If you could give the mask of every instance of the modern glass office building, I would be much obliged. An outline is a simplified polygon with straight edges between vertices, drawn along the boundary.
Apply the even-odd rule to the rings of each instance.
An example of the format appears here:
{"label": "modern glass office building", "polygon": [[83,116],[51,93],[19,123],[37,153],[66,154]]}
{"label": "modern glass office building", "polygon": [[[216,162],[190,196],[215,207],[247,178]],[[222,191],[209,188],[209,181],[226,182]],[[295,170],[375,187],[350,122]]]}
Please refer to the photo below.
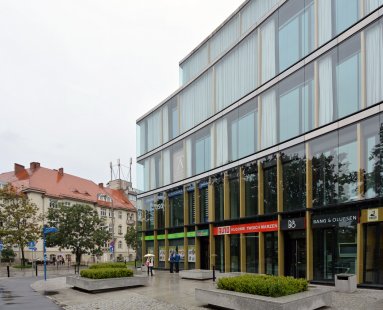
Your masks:
{"label": "modern glass office building", "polygon": [[151,252],[155,254],[155,268],[168,268],[169,251],[177,249],[182,257],[181,268],[187,269],[215,267],[223,272],[237,271],[302,277],[317,282],[333,282],[336,273],[355,273],[360,285],[383,286],[383,14],[383,0],[247,0],[207,38],[180,62],[181,87],[137,121],[137,141],[138,185],[142,193],[138,196],[140,248],[141,253]]}

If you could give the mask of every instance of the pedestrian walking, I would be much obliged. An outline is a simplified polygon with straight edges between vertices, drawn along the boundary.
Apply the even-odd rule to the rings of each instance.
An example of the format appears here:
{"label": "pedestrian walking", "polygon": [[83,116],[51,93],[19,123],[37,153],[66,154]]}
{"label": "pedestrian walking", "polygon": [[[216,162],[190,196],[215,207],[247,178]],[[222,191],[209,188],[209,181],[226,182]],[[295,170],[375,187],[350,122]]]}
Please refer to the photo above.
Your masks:
{"label": "pedestrian walking", "polygon": [[179,272],[179,268],[180,256],[178,252],[175,254],[174,260],[175,266],[175,272],[177,273]]}
{"label": "pedestrian walking", "polygon": [[170,266],[170,273],[173,273],[174,263],[174,258],[175,260],[174,253],[172,250],[169,258]]}
{"label": "pedestrian walking", "polygon": [[149,271],[152,277],[153,275],[153,257],[148,257],[146,261],[147,271],[148,277],[149,275]]}

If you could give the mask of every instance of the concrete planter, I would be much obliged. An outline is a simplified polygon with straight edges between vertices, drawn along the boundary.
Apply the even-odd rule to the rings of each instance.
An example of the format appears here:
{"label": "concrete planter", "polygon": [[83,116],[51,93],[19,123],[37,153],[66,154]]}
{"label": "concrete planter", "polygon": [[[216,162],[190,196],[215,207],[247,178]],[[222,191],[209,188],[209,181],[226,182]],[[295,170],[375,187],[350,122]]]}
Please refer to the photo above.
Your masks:
{"label": "concrete planter", "polygon": [[96,291],[112,289],[120,288],[124,288],[136,286],[142,286],[147,285],[148,281],[148,277],[146,276],[137,275],[132,277],[113,278],[107,279],[90,279],[82,277],[74,276],[66,276],[66,284],[70,285],[77,288],[87,291]]}
{"label": "concrete planter", "polygon": [[[187,279],[201,280],[205,280],[212,279],[213,277],[213,271],[211,270],[194,269],[190,270],[183,270],[179,272],[179,276],[182,278]],[[219,272],[220,271],[215,271],[216,275],[216,278]]]}
{"label": "concrete planter", "polygon": [[195,292],[196,298],[199,302],[230,309],[247,310],[309,310],[331,305],[332,301],[332,296],[331,289],[314,287],[305,292],[295,294],[287,296],[274,298],[241,293],[218,289],[202,289],[196,288]]}

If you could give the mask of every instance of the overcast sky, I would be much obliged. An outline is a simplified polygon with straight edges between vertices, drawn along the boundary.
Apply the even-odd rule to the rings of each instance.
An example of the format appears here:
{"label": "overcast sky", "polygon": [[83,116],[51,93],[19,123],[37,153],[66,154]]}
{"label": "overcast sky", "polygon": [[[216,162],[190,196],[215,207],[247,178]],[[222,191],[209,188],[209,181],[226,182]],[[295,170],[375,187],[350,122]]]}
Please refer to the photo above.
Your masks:
{"label": "overcast sky", "polygon": [[[129,166],[129,157],[133,158],[133,180],[135,180],[136,134],[136,120],[176,90],[179,85],[178,63],[244,1],[242,0],[21,0],[0,0],[0,172],[11,171],[15,162],[27,166],[33,161],[40,162],[42,166],[54,169],[64,167],[64,171],[97,182],[107,182],[110,178],[109,163],[117,164],[117,158],[125,167]],[[124,167],[122,175],[127,176],[128,170]]]}

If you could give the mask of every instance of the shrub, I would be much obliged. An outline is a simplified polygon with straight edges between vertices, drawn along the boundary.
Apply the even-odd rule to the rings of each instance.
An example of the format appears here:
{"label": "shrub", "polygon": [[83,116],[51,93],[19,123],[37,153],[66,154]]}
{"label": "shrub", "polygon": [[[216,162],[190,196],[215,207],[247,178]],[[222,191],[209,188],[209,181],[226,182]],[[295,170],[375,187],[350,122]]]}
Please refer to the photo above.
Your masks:
{"label": "shrub", "polygon": [[80,273],[81,276],[86,278],[95,279],[119,278],[122,277],[132,277],[133,275],[133,271],[129,269],[125,268],[97,268],[95,269],[91,269],[81,270]]}
{"label": "shrub", "polygon": [[102,263],[94,264],[89,267],[89,269],[108,268],[126,268],[126,265],[124,263],[120,263],[116,262],[118,263]]}
{"label": "shrub", "polygon": [[240,275],[242,276],[224,278],[218,279],[217,287],[221,289],[244,293],[273,297],[280,297],[306,291],[308,287],[308,282],[304,279],[296,279],[292,277],[275,276],[267,275]]}

